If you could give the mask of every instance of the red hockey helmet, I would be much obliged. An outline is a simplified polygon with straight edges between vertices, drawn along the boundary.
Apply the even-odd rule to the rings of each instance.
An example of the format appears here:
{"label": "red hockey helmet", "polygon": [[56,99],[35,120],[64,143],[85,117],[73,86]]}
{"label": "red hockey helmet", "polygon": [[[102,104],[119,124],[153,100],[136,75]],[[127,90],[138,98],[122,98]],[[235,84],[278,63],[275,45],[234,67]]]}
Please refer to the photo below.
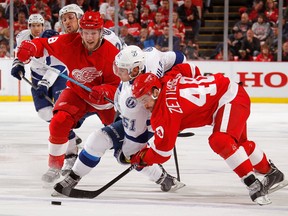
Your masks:
{"label": "red hockey helmet", "polygon": [[79,24],[81,29],[102,29],[104,24],[104,22],[99,12],[98,11],[96,12],[92,11],[88,11],[84,13],[84,14],[80,20]]}
{"label": "red hockey helmet", "polygon": [[138,98],[146,94],[151,94],[152,91],[151,91],[153,87],[155,87],[159,89],[161,89],[161,83],[157,76],[151,73],[144,73],[146,74],[142,74],[135,78],[135,79],[132,86],[132,92],[135,97]]}

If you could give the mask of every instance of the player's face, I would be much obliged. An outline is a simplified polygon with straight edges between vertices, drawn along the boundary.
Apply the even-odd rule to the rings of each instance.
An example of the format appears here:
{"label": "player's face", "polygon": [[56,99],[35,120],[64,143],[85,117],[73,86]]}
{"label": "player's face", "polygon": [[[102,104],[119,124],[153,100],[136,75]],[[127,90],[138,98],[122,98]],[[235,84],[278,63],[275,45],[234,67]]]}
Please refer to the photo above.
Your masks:
{"label": "player's face", "polygon": [[121,81],[126,82],[126,81],[130,81],[131,79],[136,77],[139,73],[139,67],[137,67],[133,68],[130,74],[130,76],[128,70],[129,69],[124,68],[120,68],[115,65],[113,69],[114,69],[114,73],[118,76],[120,77]]}
{"label": "player's face", "polygon": [[152,98],[151,94],[146,94],[142,96],[137,100],[144,105],[145,109],[150,111],[151,112],[152,112],[155,104],[156,100]]}
{"label": "player's face", "polygon": [[31,34],[35,37],[40,37],[40,35],[43,31],[43,24],[39,23],[34,23],[30,24],[30,26]]}
{"label": "player's face", "polygon": [[98,30],[90,29],[82,29],[80,32],[82,39],[84,45],[87,50],[92,52],[93,51],[99,47],[100,43],[101,34],[101,30],[97,29]]}
{"label": "player's face", "polygon": [[61,17],[61,21],[63,25],[65,33],[74,33],[78,31],[79,27],[78,20],[76,14],[72,12],[68,12],[70,13],[63,14]]}

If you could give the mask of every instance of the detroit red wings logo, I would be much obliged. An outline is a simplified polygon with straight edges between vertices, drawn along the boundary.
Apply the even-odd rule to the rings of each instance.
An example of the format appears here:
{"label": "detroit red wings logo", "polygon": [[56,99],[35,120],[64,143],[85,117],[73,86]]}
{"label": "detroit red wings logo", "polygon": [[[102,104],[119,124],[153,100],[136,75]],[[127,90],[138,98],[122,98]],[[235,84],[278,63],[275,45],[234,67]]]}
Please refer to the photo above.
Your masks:
{"label": "detroit red wings logo", "polygon": [[72,75],[74,79],[83,84],[92,82],[95,78],[100,77],[102,76],[103,72],[101,70],[99,71],[94,67],[87,67],[85,68],[80,69],[82,70],[76,69],[75,68],[72,72]]}

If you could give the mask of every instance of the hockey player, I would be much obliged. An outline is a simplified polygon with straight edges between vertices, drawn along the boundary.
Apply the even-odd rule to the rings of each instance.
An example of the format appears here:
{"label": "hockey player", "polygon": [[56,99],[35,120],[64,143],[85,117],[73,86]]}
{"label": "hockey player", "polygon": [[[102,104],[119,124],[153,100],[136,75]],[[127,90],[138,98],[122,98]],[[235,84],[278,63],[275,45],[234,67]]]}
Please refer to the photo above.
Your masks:
{"label": "hockey player", "polygon": [[70,77],[92,89],[91,93],[82,88],[78,85],[69,81],[67,83],[68,88],[64,89],[56,103],[54,109],[54,114],[49,127],[50,132],[49,143],[49,169],[42,177],[42,181],[51,182],[60,177],[60,171],[63,165],[64,157],[68,142],[67,135],[69,132],[86,113],[91,112],[97,113],[103,124],[107,125],[113,122],[115,112],[112,104],[104,98],[113,98],[120,80],[113,72],[113,62],[115,57],[119,50],[107,40],[103,39],[103,20],[99,12],[86,12],[80,20],[80,29],[79,33],[66,34],[46,39],[41,38],[30,41],[23,41],[19,48],[18,55],[19,60],[28,64],[32,56],[39,57],[43,56],[46,52],[50,55],[55,57],[61,61],[67,66]]}
{"label": "hockey player", "polygon": [[[60,23],[64,32],[63,31],[64,34],[77,33],[79,30],[79,21],[81,17],[82,17],[84,13],[80,7],[78,5],[74,4],[71,4],[64,6],[59,12]],[[73,140],[69,140],[69,146],[67,150],[68,152],[65,157],[65,161],[61,172],[63,176],[69,173],[71,169],[75,162],[78,155],[78,149],[75,142],[73,144]],[[122,43],[118,36],[113,32],[109,29],[103,28],[103,37],[114,45],[117,49],[122,50],[122,48],[126,46],[124,43]],[[45,30],[42,35],[46,37],[47,38],[54,36],[55,36],[55,31],[53,30]],[[77,128],[79,128],[84,121],[86,117],[87,117],[96,113],[88,113],[82,118],[81,118],[77,124]]]}
{"label": "hockey player", "polygon": [[[31,91],[35,108],[40,118],[49,123],[53,115],[53,104],[47,100],[44,96],[48,96],[52,101],[56,102],[61,92],[66,86],[66,79],[59,77],[56,73],[52,72],[33,62],[31,62],[31,73],[32,83],[37,89],[32,87]],[[16,53],[21,42],[25,40],[31,40],[34,38],[43,37],[48,38],[56,35],[54,31],[48,30],[50,31],[49,35],[43,31],[44,20],[41,14],[33,14],[29,16],[28,21],[29,29],[21,31],[16,38],[17,45],[16,49]],[[69,163],[73,156],[77,153],[74,148],[77,144],[81,143],[81,139],[71,130],[69,134],[69,146],[72,146],[72,148],[68,148],[66,154],[67,162]],[[63,73],[67,75],[67,70],[65,66],[55,58],[48,56],[44,56],[38,59],[38,60],[49,65],[53,65],[53,67],[57,69]],[[13,62],[11,73],[11,75],[20,80],[25,74],[24,64],[18,60],[17,56]],[[68,168],[63,167],[63,173]],[[72,166],[74,163],[70,166],[70,170]],[[75,162],[76,158],[75,157],[74,162]]]}
{"label": "hockey player", "polygon": [[[78,32],[79,28],[79,21],[81,17],[82,17],[84,13],[83,11],[78,5],[74,4],[70,4],[65,6],[59,11],[60,24],[62,27],[64,31],[64,33],[74,33]],[[112,31],[106,28],[103,28],[103,37],[111,43],[117,48],[121,51],[126,45],[126,44],[120,40],[118,36]]]}
{"label": "hockey player", "polygon": [[[132,95],[131,86],[135,77],[146,71],[155,71],[157,76],[161,77],[175,65],[185,61],[185,56],[179,52],[161,52],[154,48],[148,48],[143,52],[138,46],[128,46],[119,52],[115,58],[114,67],[114,72],[122,81],[119,86],[115,95],[115,107],[120,114],[121,120],[115,122],[110,125],[91,133],[85,143],[84,148],[80,153],[78,158],[69,175],[63,180],[55,185],[55,190],[60,193],[63,193],[63,188],[75,187],[82,177],[88,174],[100,161],[106,150],[114,147],[114,155],[120,164],[130,164],[126,161],[132,155],[147,145],[149,138],[153,136],[153,131],[150,130],[149,112],[145,110],[143,106],[137,104],[135,99]],[[155,164],[154,166],[144,168],[140,167],[137,170],[146,175],[153,181],[161,185],[161,191],[177,190],[185,185],[180,182],[174,177],[168,174],[163,167]]]}
{"label": "hockey player", "polygon": [[[186,128],[197,127],[208,125],[213,125],[213,132],[209,139],[209,144],[213,151],[221,156],[229,166],[241,179],[248,188],[251,199],[261,205],[272,203],[267,195],[268,191],[277,184],[285,181],[283,173],[278,170],[272,162],[268,162],[266,155],[254,142],[247,139],[246,130],[246,124],[250,111],[250,99],[242,86],[219,74],[207,76],[196,75],[192,78],[181,75],[186,72],[191,73],[191,67],[187,64],[181,64],[174,67],[161,81],[153,73],[148,73],[138,76],[135,80],[132,87],[132,91],[138,102],[142,103],[146,109],[152,113],[151,118],[151,126],[155,130],[154,137],[154,145],[150,148],[145,148],[132,156],[131,163],[141,166],[149,166],[155,163],[163,163],[170,158],[176,139],[178,131]],[[264,180],[262,182],[256,177],[254,172],[260,173],[265,175]]]}

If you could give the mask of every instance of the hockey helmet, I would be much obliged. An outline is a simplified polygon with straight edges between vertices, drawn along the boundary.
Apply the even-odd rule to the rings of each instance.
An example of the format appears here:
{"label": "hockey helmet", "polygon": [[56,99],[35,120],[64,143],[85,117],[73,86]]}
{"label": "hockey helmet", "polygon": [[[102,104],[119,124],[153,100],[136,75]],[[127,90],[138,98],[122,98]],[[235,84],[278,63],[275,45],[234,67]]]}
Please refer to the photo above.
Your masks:
{"label": "hockey helmet", "polygon": [[31,14],[28,19],[28,23],[29,27],[32,23],[39,23],[44,25],[44,19],[42,15],[40,14]]}
{"label": "hockey helmet", "polygon": [[115,74],[118,76],[119,72],[119,68],[123,68],[127,69],[129,76],[135,67],[139,67],[139,73],[144,70],[145,66],[145,54],[138,46],[132,45],[126,47],[118,53],[115,57],[114,65],[113,69]]}
{"label": "hockey helmet", "polygon": [[67,13],[75,13],[77,18],[78,19],[79,19],[83,16],[84,12],[83,11],[78,5],[74,4],[70,4],[65,6],[61,9],[60,8],[59,15],[61,21],[62,14],[63,15]]}
{"label": "hockey helmet", "polygon": [[92,11],[88,11],[84,13],[84,14],[80,20],[79,24],[81,29],[103,29],[104,22],[99,12],[98,11],[96,12]]}
{"label": "hockey helmet", "polygon": [[161,89],[161,83],[158,77],[152,73],[143,73],[145,74],[140,74],[134,81],[132,87],[132,92],[134,96],[134,97],[139,98],[146,94],[147,94],[151,95],[152,91],[152,90],[155,86],[157,89]]}

